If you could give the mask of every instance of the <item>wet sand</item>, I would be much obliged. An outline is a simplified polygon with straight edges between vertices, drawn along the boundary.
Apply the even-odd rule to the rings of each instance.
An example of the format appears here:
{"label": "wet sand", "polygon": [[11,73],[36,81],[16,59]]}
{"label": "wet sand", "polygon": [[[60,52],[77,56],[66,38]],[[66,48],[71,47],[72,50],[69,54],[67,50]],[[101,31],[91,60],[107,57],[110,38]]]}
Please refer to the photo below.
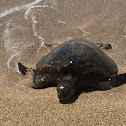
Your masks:
{"label": "wet sand", "polygon": [[[63,0],[62,1],[56,0],[38,0],[34,1],[26,0],[25,1],[19,0],[11,0],[11,3],[7,0],[2,0],[0,6],[0,47],[1,51],[0,56],[0,117],[0,126],[26,126],[56,126],[66,125],[73,126],[112,126],[126,125],[126,84],[106,91],[94,91],[90,92],[84,91],[76,96],[73,103],[69,104],[60,104],[57,96],[56,87],[52,87],[39,90],[31,88],[32,80],[30,77],[21,75],[17,72],[17,62],[20,62],[27,66],[34,68],[36,63],[38,62],[41,57],[45,55],[58,45],[68,40],[78,38],[83,38],[92,42],[110,43],[114,47],[110,50],[102,50],[113,59],[118,64],[119,73],[123,73],[126,72],[126,23],[126,0],[117,1],[119,0],[96,0],[98,1],[90,0],[71,0],[67,1]],[[45,47],[45,44],[53,45],[50,47]]]}

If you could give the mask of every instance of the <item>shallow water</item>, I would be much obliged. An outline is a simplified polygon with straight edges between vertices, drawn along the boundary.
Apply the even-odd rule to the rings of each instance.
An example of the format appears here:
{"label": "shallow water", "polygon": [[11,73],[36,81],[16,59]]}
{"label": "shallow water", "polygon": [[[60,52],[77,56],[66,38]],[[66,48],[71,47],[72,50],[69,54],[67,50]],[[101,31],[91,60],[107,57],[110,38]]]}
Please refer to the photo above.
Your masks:
{"label": "shallow water", "polygon": [[[116,55],[112,54],[115,60],[119,56],[123,57],[121,61],[116,61],[118,63],[122,63],[125,56],[119,49],[121,46],[126,53],[124,46],[126,44],[125,41],[126,24],[125,19],[126,16],[125,11],[126,5],[124,0],[121,1],[109,0],[101,2],[101,0],[99,0],[96,2],[92,0],[87,1],[85,0],[71,0],[67,1],[63,0],[62,1],[54,0],[42,0],[28,1],[30,0],[24,1],[18,1],[13,0],[9,5],[5,4],[6,1],[1,2],[0,25],[1,40],[1,44],[2,56],[5,60],[1,59],[2,66],[6,67],[10,70],[17,70],[17,61],[34,65],[42,56],[46,54],[59,44],[71,39],[78,38],[83,38],[89,40],[93,42],[99,42],[115,44],[113,48],[113,52],[118,49],[118,54]],[[46,44],[52,45],[51,48],[44,45]]]}

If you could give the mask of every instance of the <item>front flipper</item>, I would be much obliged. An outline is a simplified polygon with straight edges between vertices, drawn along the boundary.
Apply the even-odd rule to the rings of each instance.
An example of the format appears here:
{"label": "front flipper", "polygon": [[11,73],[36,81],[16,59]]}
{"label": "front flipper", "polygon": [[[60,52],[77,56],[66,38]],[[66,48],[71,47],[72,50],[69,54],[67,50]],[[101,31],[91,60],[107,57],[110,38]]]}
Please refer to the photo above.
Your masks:
{"label": "front flipper", "polygon": [[57,89],[58,97],[60,101],[61,102],[67,100],[73,96],[75,92],[75,87],[74,83],[72,83],[66,80],[64,80],[58,84]]}
{"label": "front flipper", "polygon": [[115,84],[113,86],[115,87],[123,85],[125,82],[126,84],[126,73],[117,75],[115,74],[116,75],[111,75],[109,81]]}
{"label": "front flipper", "polygon": [[111,89],[111,88],[120,86],[124,84],[125,82],[126,84],[126,73],[117,75],[115,74],[116,75],[111,75],[109,79],[107,80],[109,81],[103,81],[99,83],[97,88],[100,90],[106,90]]}
{"label": "front flipper", "polygon": [[72,77],[72,75],[66,75],[68,76],[64,76],[62,81],[59,81],[61,82],[57,85],[57,89],[58,97],[61,103],[65,101],[70,99],[74,94],[77,89],[75,82],[76,82],[76,78]]}
{"label": "front flipper", "polygon": [[109,81],[103,81],[99,83],[97,87],[97,89],[102,90],[108,90],[112,88],[114,84],[113,82]]}

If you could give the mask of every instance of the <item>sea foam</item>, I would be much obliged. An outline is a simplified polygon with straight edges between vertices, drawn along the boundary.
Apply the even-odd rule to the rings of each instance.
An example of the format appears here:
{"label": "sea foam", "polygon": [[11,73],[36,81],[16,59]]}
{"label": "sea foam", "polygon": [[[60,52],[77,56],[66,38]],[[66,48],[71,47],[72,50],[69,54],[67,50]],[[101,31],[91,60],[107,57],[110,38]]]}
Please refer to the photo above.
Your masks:
{"label": "sea foam", "polygon": [[35,8],[39,8],[40,7],[41,8],[48,7],[48,5],[35,5],[37,6],[32,6],[30,7],[26,10],[24,16],[25,14],[25,19],[28,19],[28,15],[31,13],[31,9]]}
{"label": "sea foam", "polygon": [[[4,47],[9,56],[7,63],[8,69],[11,69],[10,63],[12,62],[12,59],[14,64],[15,63],[18,61],[19,61],[24,49],[32,45],[34,45],[34,42],[29,42],[27,41],[26,43],[25,36],[23,39],[22,35],[20,36],[15,36],[15,31],[17,30],[21,31],[25,30],[23,26],[22,28],[19,24],[19,26],[16,24],[12,22],[14,21],[10,20],[9,20],[5,27],[5,30],[3,31],[2,38],[4,42]],[[16,60],[14,60],[15,56],[16,58]]]}
{"label": "sea foam", "polygon": [[26,4],[25,4],[21,6],[17,6],[8,10],[3,11],[5,12],[0,13],[0,18],[4,17],[17,11],[21,11],[21,10],[29,8],[35,5],[40,3],[42,0],[34,0],[36,1]]}
{"label": "sea foam", "polygon": [[[35,44],[34,42],[32,43],[22,43],[26,41],[21,38],[20,40],[20,36],[14,37],[14,34],[16,30],[24,31],[26,29],[22,29],[23,27],[14,23],[13,20],[9,19],[5,27],[5,31],[4,29],[3,34],[4,46],[6,51],[9,55],[9,57],[7,63],[8,69],[11,69],[11,67],[10,63],[12,62],[16,64],[16,67],[17,69],[17,61],[21,59],[20,58],[23,52],[24,48],[26,48],[30,46]],[[41,48],[44,47],[46,48],[44,44],[44,39],[37,30],[36,28],[38,24],[38,22],[35,15],[33,14],[32,14],[31,10],[34,8],[38,8],[53,7],[56,4],[56,0],[52,0],[51,2],[51,5],[45,5],[47,1],[50,2],[50,0],[45,1],[45,4],[43,5],[36,5],[43,1],[44,0],[35,0],[34,2],[28,3],[20,6],[16,6],[7,10],[6,10],[1,13],[0,14],[0,18],[2,18],[6,16],[15,12],[25,10],[24,17],[27,21],[29,15],[29,17],[31,21],[32,28],[33,30],[34,36],[40,40],[40,45],[37,50],[36,54],[38,54]],[[48,47],[47,50],[49,51]],[[0,25],[1,27],[2,25],[2,24]],[[16,61],[15,59],[16,57]],[[53,4],[52,3],[53,1]],[[17,42],[18,41],[20,42]]]}
{"label": "sea foam", "polygon": [[7,62],[8,69],[10,70],[11,69],[10,62],[14,59],[12,58],[16,57],[20,55],[19,52],[16,52],[12,55],[11,55]]}

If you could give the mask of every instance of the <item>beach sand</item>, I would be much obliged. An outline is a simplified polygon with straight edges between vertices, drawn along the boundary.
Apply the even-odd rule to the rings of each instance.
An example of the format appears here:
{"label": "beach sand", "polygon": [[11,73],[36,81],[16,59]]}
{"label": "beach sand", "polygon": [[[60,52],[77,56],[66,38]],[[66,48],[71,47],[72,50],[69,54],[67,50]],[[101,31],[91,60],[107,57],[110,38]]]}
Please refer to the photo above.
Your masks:
{"label": "beach sand", "polygon": [[[126,71],[126,22],[126,0],[96,0],[98,1],[90,0],[68,0],[70,1],[62,0],[31,0],[10,0],[1,0],[0,7],[0,47],[1,51],[0,56],[0,117],[0,125],[3,126],[126,126],[126,84],[109,90],[103,91],[94,91],[90,92],[84,91],[77,95],[73,103],[69,104],[60,104],[57,95],[56,87],[52,87],[38,90],[30,87],[32,83],[32,78],[27,76],[19,75],[17,68],[17,62],[20,62],[26,66],[35,68],[35,65],[40,59],[54,48],[68,40],[78,38],[82,38],[90,41],[94,43],[96,42],[109,43],[114,47],[110,50],[102,50],[116,62],[120,73],[125,73]],[[45,47],[44,44],[50,44],[52,47]]]}

